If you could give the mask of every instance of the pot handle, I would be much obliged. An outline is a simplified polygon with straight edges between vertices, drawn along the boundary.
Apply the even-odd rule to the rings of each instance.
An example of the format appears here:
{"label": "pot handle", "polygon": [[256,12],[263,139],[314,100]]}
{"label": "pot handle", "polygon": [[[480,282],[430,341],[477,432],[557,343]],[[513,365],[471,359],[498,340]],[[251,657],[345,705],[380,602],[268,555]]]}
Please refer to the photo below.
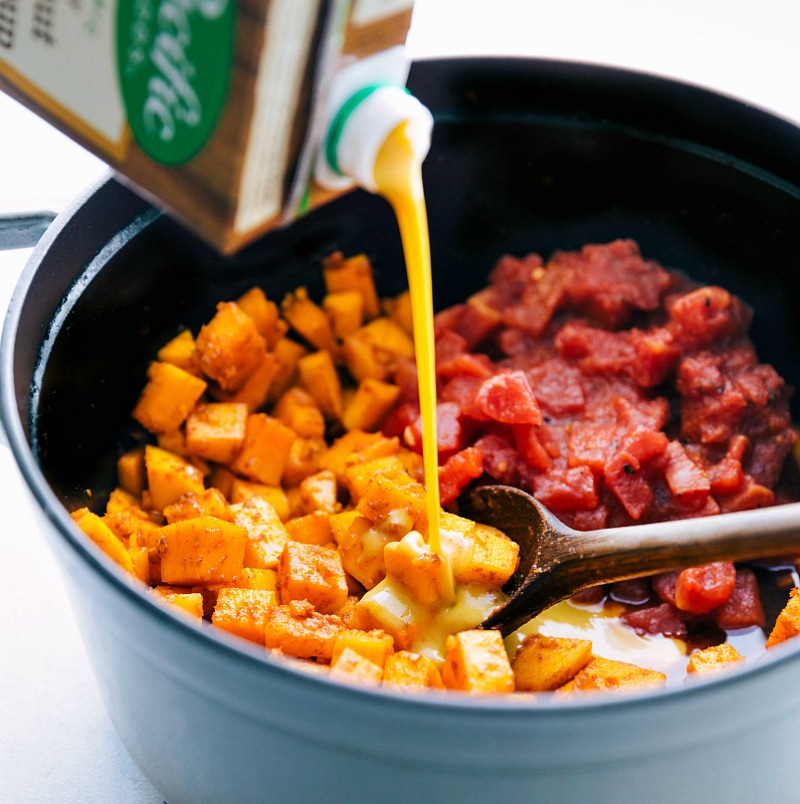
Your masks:
{"label": "pot handle", "polygon": [[5,214],[0,215],[0,250],[8,250],[34,247],[55,217],[55,213],[49,212],[37,212],[33,213]]}

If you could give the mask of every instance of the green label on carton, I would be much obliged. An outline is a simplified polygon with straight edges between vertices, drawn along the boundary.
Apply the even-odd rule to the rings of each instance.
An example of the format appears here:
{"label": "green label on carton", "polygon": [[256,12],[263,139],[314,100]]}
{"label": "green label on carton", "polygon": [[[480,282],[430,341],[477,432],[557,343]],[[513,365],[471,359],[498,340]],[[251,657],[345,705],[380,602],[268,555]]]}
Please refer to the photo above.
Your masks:
{"label": "green label on carton", "polygon": [[129,124],[136,142],[147,155],[161,164],[178,165],[187,162],[202,149],[215,129],[227,96],[233,57],[236,14],[234,0],[119,0],[116,23],[118,76]]}

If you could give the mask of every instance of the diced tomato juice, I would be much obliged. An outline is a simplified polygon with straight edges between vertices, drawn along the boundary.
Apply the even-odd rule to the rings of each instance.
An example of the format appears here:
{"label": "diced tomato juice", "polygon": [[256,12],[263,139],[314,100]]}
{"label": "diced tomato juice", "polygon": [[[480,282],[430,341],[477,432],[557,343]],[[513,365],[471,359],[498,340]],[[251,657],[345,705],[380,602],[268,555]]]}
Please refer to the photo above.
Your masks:
{"label": "diced tomato juice", "polygon": [[[642,257],[634,241],[623,240],[556,254],[546,263],[537,255],[501,258],[491,273],[488,285],[465,303],[440,312],[436,322],[441,502],[448,506],[469,483],[503,483],[527,489],[570,526],[580,530],[700,516],[767,505],[799,498],[790,456],[797,435],[788,406],[791,390],[772,367],[759,362],[747,332],[753,316],[746,304],[722,288],[696,286],[683,275]],[[680,575],[679,597],[663,598],[663,583],[656,579],[645,602],[629,606],[629,624],[644,633],[688,634],[699,625],[726,628],[765,625],[751,571],[726,565],[720,568],[693,568]],[[420,422],[413,398],[413,377],[406,367],[399,378],[405,401],[386,422],[385,432],[401,435],[412,449],[421,445]]]}

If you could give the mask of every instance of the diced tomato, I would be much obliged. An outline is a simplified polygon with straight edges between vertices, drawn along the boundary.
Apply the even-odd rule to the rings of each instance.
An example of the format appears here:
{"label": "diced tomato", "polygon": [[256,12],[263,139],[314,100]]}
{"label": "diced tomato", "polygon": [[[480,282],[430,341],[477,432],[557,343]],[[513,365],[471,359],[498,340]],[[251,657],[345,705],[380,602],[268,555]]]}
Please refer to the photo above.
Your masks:
{"label": "diced tomato", "polygon": [[435,344],[435,359],[437,367],[441,364],[467,352],[467,344],[466,339],[453,330],[447,329],[437,333]]}
{"label": "diced tomato", "polygon": [[[460,418],[460,408],[456,403],[448,402],[440,402],[436,408],[437,446],[440,459],[444,459],[462,447],[462,428]],[[403,430],[404,441],[409,448],[421,454],[423,449],[422,426],[421,416],[419,416]]]}
{"label": "diced tomato", "polygon": [[687,293],[673,302],[669,309],[670,319],[677,325],[678,339],[695,348],[705,346],[717,340],[729,338],[745,332],[750,322],[751,314],[743,304],[726,290],[717,286],[707,286]]}
{"label": "diced tomato", "polygon": [[650,388],[661,384],[675,368],[682,353],[680,345],[676,343],[672,333],[665,328],[655,328],[648,331],[644,331],[637,329],[631,331],[628,340],[635,353],[635,358],[629,368],[630,375],[637,384],[645,388]]}
{"label": "diced tomato", "polygon": [[595,472],[601,474],[607,461],[608,455],[615,450],[621,433],[620,428],[613,425],[588,421],[579,421],[574,423],[569,432],[567,461],[569,466],[587,465]]}
{"label": "diced tomato", "polygon": [[653,497],[653,491],[643,471],[639,460],[632,454],[624,449],[619,449],[609,460],[605,465],[603,475],[606,485],[633,519],[639,519],[650,505]]}
{"label": "diced tomato", "polygon": [[765,615],[759,592],[758,582],[755,574],[751,569],[745,567],[736,569],[736,580],[734,589],[729,599],[712,612],[718,626],[726,630],[732,630],[756,626],[763,628],[765,624]]}
{"label": "diced tomato", "polygon": [[632,611],[624,614],[620,617],[621,621],[641,635],[656,635],[661,634],[667,637],[679,639],[686,638],[688,634],[686,624],[675,607],[666,602],[662,604]]}
{"label": "diced tomato", "polygon": [[475,405],[490,419],[509,424],[542,424],[542,414],[524,372],[516,370],[499,373],[485,380],[477,391],[474,401]]}
{"label": "diced tomato", "polygon": [[538,425],[525,424],[513,425],[512,429],[516,447],[522,457],[529,466],[540,471],[545,471],[552,466],[553,460],[539,436],[541,429]]}
{"label": "diced tomato", "polygon": [[681,444],[676,441],[671,441],[666,447],[666,465],[664,470],[665,476],[671,492],[681,503],[689,505],[700,505],[707,497],[710,491],[711,483],[705,471],[691,460]]}
{"label": "diced tomato", "polygon": [[402,437],[407,427],[415,422],[419,417],[419,405],[415,402],[407,402],[400,405],[385,418],[381,427],[381,431],[388,437]]}
{"label": "diced tomato", "polygon": [[718,501],[722,511],[729,512],[754,509],[774,505],[775,495],[772,490],[760,484],[756,483],[750,475],[745,474],[739,488],[734,494],[725,496],[719,495]]}
{"label": "diced tomato", "polygon": [[492,375],[494,368],[492,361],[486,355],[463,353],[452,357],[447,360],[437,364],[437,375],[446,380],[459,375],[464,375],[484,379]]}
{"label": "diced tomato", "polygon": [[490,433],[480,437],[474,442],[474,446],[480,450],[483,456],[483,464],[485,473],[500,483],[510,485],[520,485],[522,475],[523,463],[514,445],[507,439],[495,434]]}
{"label": "diced tomato", "polygon": [[592,510],[597,506],[598,498],[596,479],[588,467],[578,467],[552,470],[546,474],[533,476],[532,483],[534,496],[546,506],[554,511],[567,510]]}
{"label": "diced tomato", "polygon": [[675,605],[675,591],[679,572],[675,571],[668,572],[660,573],[651,578],[651,585],[658,596],[663,602]]}
{"label": "diced tomato", "polygon": [[456,500],[463,489],[471,481],[480,477],[483,473],[483,455],[480,449],[473,447],[469,447],[452,455],[439,470],[439,480],[441,504],[447,506]]}
{"label": "diced tomato", "polygon": [[464,339],[470,349],[474,348],[489,338],[492,333],[502,324],[501,310],[505,307],[505,299],[501,298],[496,286],[491,286],[470,297],[457,325],[457,331]]}
{"label": "diced tomato", "polygon": [[727,602],[733,593],[736,583],[736,569],[731,561],[720,561],[686,569],[678,574],[675,589],[675,602],[678,609],[697,615],[705,614]]}

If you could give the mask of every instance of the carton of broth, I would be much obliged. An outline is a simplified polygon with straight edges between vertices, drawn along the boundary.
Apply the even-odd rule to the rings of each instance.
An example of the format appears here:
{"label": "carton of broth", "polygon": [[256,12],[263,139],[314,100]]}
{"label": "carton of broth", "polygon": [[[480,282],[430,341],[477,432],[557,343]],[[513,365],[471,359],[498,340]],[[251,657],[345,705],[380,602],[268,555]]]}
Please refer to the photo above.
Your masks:
{"label": "carton of broth", "polygon": [[274,227],[326,201],[344,190],[321,189],[312,179],[314,157],[324,137],[328,95],[337,72],[374,58],[382,65],[391,64],[392,81],[404,83],[406,72],[402,47],[410,24],[412,0],[42,0],[0,0],[0,87],[102,159],[140,191],[177,216],[220,251],[229,254]]}

